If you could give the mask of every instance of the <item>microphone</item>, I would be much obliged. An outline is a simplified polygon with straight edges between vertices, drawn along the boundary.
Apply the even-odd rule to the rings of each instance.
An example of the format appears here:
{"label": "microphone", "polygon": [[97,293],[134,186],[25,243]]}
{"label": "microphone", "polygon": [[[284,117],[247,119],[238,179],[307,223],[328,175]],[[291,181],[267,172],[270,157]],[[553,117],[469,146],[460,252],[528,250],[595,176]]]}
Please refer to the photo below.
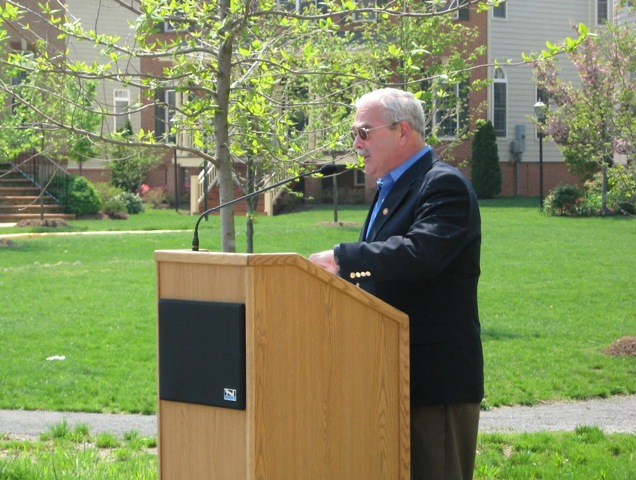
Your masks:
{"label": "microphone", "polygon": [[269,190],[309,175],[320,174],[324,176],[330,176],[336,173],[337,167],[335,164],[331,163],[322,165],[319,169],[312,171],[300,174],[296,176],[285,179],[274,184],[250,193],[225,203],[208,209],[201,214],[200,215],[196,223],[192,243],[192,251],[199,251],[199,245],[198,230],[201,220],[208,214],[240,201],[253,197]]}

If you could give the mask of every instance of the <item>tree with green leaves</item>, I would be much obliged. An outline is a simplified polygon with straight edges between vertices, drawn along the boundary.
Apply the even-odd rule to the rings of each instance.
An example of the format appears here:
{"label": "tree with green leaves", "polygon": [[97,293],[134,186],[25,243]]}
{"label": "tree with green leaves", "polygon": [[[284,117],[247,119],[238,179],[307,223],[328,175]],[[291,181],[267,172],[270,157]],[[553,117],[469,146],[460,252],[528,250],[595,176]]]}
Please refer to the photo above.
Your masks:
{"label": "tree with green leaves", "polygon": [[113,137],[121,141],[116,143],[110,143],[106,142],[102,143],[102,148],[101,157],[108,160],[108,168],[110,172],[110,182],[112,186],[119,188],[126,192],[132,193],[136,193],[141,186],[149,172],[161,162],[161,155],[157,148],[146,148],[136,145],[129,145],[120,142],[134,139],[134,134],[131,122],[128,119],[120,131],[114,133]]}
{"label": "tree with green leaves", "polygon": [[[0,71],[0,156],[3,160],[12,158],[25,151],[36,151],[43,155],[60,159],[72,159],[81,165],[94,153],[93,142],[83,131],[96,132],[102,120],[100,113],[94,110],[97,84],[97,80],[67,78],[66,82],[60,82],[60,76],[56,70],[38,70],[32,68],[34,51],[8,52],[6,47],[10,39],[3,25],[19,19],[20,9],[13,4],[0,5],[0,57],[2,64]],[[31,40],[39,45],[46,45],[45,40]],[[58,119],[58,124],[48,121],[48,117]]]}
{"label": "tree with green leaves", "polygon": [[502,176],[499,161],[499,157],[495,130],[492,122],[481,119],[477,121],[477,127],[472,144],[471,171],[471,181],[478,198],[482,199],[493,198],[501,192],[502,184]]}
{"label": "tree with green leaves", "polygon": [[538,86],[547,94],[549,101],[547,112],[546,132],[560,147],[570,171],[584,180],[588,180],[605,166],[611,166],[618,155],[633,162],[636,154],[636,48],[636,31],[631,24],[608,24],[595,35],[588,36],[578,48],[569,52],[566,58],[575,65],[578,72],[578,79],[572,82],[561,77],[557,58],[553,56],[539,56],[535,61],[535,74]]}
{"label": "tree with green leaves", "polygon": [[[138,88],[144,93],[139,104],[130,106],[134,112],[164,107],[173,110],[166,136],[158,138],[153,131],[140,130],[132,141],[108,137],[71,124],[61,117],[30,107],[41,115],[44,122],[94,139],[134,146],[157,146],[196,154],[213,165],[218,173],[221,204],[232,200],[234,183],[241,180],[238,166],[251,162],[250,170],[256,186],[271,173],[294,174],[304,165],[327,157],[326,152],[351,149],[348,134],[353,99],[377,86],[392,85],[407,89],[419,96],[431,114],[431,139],[442,125],[461,139],[457,113],[463,104],[456,92],[470,88],[467,81],[472,62],[481,52],[468,42],[473,33],[452,18],[458,7],[487,8],[492,2],[479,0],[415,2],[410,0],[378,6],[353,1],[297,2],[293,4],[271,0],[218,1],[112,0],[112,16],[117,10],[132,15],[130,41],[94,29],[73,16],[72,0],[59,9],[52,3],[38,5],[37,14],[57,30],[59,38],[93,43],[99,50],[99,60],[90,64],[47,52],[47,44],[34,42],[35,56],[12,59],[31,72],[56,74],[59,82],[112,81]],[[235,251],[234,214],[232,206],[221,212],[222,250]],[[1,17],[28,32],[29,26],[23,19],[26,10],[18,0],[6,0]],[[180,100],[170,105],[158,93],[173,89]],[[178,133],[189,137],[189,143],[176,145],[169,140]],[[111,113],[106,106],[92,108],[104,116]],[[141,70],[129,67],[140,58]],[[172,33],[166,36],[163,26],[169,25]]]}

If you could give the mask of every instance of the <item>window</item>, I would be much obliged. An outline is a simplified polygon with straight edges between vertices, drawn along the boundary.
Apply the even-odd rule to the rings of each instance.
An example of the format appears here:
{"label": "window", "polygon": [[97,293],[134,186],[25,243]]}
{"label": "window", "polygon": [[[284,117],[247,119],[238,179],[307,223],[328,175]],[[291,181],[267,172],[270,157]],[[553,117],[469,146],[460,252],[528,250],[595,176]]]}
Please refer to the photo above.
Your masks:
{"label": "window", "polygon": [[[26,70],[20,69],[12,76],[11,81],[11,91],[19,95],[21,90],[20,86],[28,82],[29,76]],[[12,95],[10,101],[11,107],[11,111],[12,115],[16,115],[20,103],[14,94]],[[34,57],[34,52],[26,50],[19,51],[15,51],[14,54],[22,55],[25,59]]]}
{"label": "window", "polygon": [[[537,103],[539,101],[543,102],[546,106],[549,106],[550,101],[548,92],[539,88],[537,88],[536,93],[536,99]],[[540,129],[536,128],[535,137],[538,138],[539,136],[539,130]]]}
{"label": "window", "polygon": [[176,91],[173,89],[163,89],[157,91],[155,98],[155,139],[170,143],[176,143],[176,136],[174,132],[171,132],[172,122],[174,118],[176,105]]}
{"label": "window", "polygon": [[542,89],[538,88],[536,90],[536,101],[540,101],[544,103],[545,105],[549,105],[549,96],[548,92]]}
{"label": "window", "polygon": [[497,137],[505,137],[507,134],[507,81],[504,71],[500,68],[496,68],[493,77],[493,124]]}
{"label": "window", "polygon": [[[359,22],[366,22],[375,21],[376,16],[374,12],[358,12],[354,14],[354,21]],[[376,4],[375,0],[356,0],[357,8],[376,8]]]}
{"label": "window", "polygon": [[126,125],[128,118],[129,120],[128,108],[130,104],[130,90],[126,89],[115,89],[113,93],[114,101],[113,100],[114,110],[114,131],[121,131]]}
{"label": "window", "polygon": [[494,18],[500,18],[504,19],[507,18],[506,3],[502,1],[503,2],[500,2],[498,6],[496,6],[492,7],[492,13]]}
{"label": "window", "polygon": [[[10,90],[17,93],[20,92],[20,86],[27,81],[28,76],[26,70],[19,70],[16,75],[11,78],[11,83],[12,89]],[[12,115],[15,115],[20,104],[16,97],[12,94],[11,101],[11,111]]]}
{"label": "window", "polygon": [[[171,20],[166,20],[163,24],[163,31],[168,32],[187,31],[190,29],[190,25],[182,20],[185,16],[184,10],[174,10],[172,14],[168,17]],[[172,3],[178,5],[183,3],[182,0],[178,0]]]}
{"label": "window", "polygon": [[443,3],[435,5],[434,8],[435,12],[446,12],[454,10],[454,14],[453,18],[460,20],[469,20],[469,0],[445,0]]}
{"label": "window", "polygon": [[443,137],[454,137],[460,134],[460,130],[465,122],[467,100],[466,96],[467,88],[467,82],[450,86],[446,97],[436,100],[436,107],[434,121],[438,136]]}
{"label": "window", "polygon": [[320,12],[325,13],[327,12],[327,8],[326,4],[322,1],[318,0],[277,0],[277,5],[281,7],[285,10],[289,12],[299,12],[304,13],[316,7]]}
{"label": "window", "polygon": [[597,0],[597,23],[600,24],[606,23],[608,20],[608,0]]}
{"label": "window", "polygon": [[357,168],[355,169],[354,170],[354,186],[357,187],[364,187],[365,185],[365,175],[364,170]]}

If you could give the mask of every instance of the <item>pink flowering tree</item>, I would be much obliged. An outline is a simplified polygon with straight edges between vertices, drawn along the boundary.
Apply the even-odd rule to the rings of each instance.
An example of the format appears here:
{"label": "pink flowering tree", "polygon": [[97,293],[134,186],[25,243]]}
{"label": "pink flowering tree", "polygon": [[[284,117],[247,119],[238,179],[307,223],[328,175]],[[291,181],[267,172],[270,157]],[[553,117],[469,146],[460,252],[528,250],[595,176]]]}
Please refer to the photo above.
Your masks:
{"label": "pink flowering tree", "polygon": [[604,166],[612,166],[616,154],[626,155],[633,162],[636,151],[636,30],[629,26],[608,24],[598,35],[588,35],[576,49],[568,51],[567,58],[577,67],[578,77],[576,82],[563,79],[558,63],[567,59],[544,54],[534,59],[535,75],[538,87],[545,91],[549,97],[549,106],[545,131],[560,147],[571,172],[583,179],[589,179]]}

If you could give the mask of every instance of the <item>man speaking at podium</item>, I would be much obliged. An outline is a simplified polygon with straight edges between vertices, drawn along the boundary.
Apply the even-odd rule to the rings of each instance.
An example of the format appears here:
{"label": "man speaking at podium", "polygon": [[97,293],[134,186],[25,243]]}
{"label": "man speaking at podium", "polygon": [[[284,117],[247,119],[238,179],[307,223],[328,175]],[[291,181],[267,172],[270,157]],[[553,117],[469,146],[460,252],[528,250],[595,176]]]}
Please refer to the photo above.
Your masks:
{"label": "man speaking at podium", "polygon": [[348,280],[407,314],[410,321],[411,448],[412,478],[416,480],[437,480],[472,479],[476,449],[480,403],[483,397],[483,361],[478,314],[477,290],[480,267],[481,230],[479,209],[475,193],[466,178],[456,169],[442,162],[425,140],[425,116],[420,102],[410,93],[391,88],[372,91],[358,99],[353,129],[355,151],[364,159],[365,173],[377,178],[378,191],[367,217],[358,242],[342,243],[329,250],[311,255],[311,261]]}

